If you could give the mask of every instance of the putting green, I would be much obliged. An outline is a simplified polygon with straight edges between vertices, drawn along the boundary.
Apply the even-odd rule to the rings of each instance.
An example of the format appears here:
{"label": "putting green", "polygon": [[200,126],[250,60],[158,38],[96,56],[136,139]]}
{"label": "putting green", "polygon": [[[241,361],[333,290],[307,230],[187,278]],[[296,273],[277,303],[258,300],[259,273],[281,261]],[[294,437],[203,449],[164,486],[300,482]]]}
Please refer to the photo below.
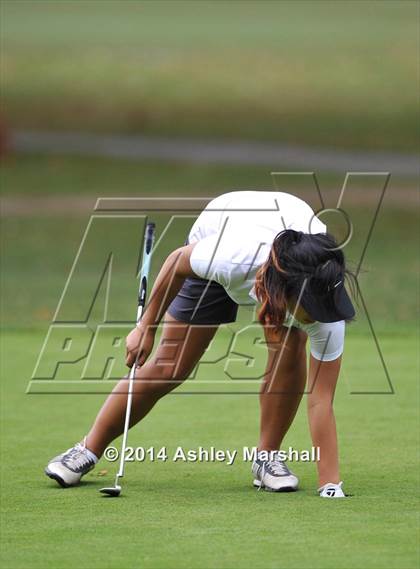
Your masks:
{"label": "putting green", "polygon": [[[103,460],[79,488],[62,490],[42,474],[45,461],[83,436],[103,399],[102,395],[24,395],[43,336],[40,332],[7,332],[2,341],[8,364],[3,361],[2,400],[3,443],[2,448],[3,563],[9,568],[66,567],[183,567],[187,566],[218,567],[245,566],[266,567],[369,568],[416,567],[416,516],[414,496],[417,486],[416,438],[418,385],[412,365],[416,351],[415,337],[399,337],[397,330],[384,339],[382,344],[395,390],[395,395],[350,395],[348,382],[355,374],[368,385],[371,380],[382,382],[382,370],[362,349],[370,339],[353,335],[347,341],[345,370],[335,399],[341,446],[342,474],[347,490],[355,495],[343,501],[323,501],[316,496],[315,465],[305,462],[293,466],[301,481],[301,490],[294,494],[275,495],[251,489],[250,464],[238,457],[232,466],[219,462],[188,462],[171,460],[178,445],[187,450],[199,447],[238,450],[256,443],[258,427],[258,400],[253,395],[172,395],[163,400],[143,424],[130,432],[130,445],[148,447],[166,447],[169,459],[128,464],[121,499],[104,500],[97,490],[112,483],[117,465]],[[310,447],[303,405],[284,445],[302,449]]]}

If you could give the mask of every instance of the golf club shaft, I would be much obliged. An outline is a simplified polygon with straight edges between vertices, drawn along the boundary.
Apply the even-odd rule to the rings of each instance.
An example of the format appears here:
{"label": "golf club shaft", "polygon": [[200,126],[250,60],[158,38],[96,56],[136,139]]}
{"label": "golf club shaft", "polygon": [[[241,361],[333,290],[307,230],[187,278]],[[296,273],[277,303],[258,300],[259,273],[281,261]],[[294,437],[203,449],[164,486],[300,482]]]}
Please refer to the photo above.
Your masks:
{"label": "golf club shaft", "polygon": [[[142,260],[142,266],[140,274],[140,280],[136,324],[140,322],[145,307],[147,292],[147,283],[150,270],[151,252],[153,245],[155,226],[152,222],[146,225],[146,230]],[[116,476],[116,484],[118,483],[118,479],[124,476],[125,456],[131,412],[133,391],[135,376],[139,354],[137,354],[136,359],[130,371],[129,377],[128,392],[124,428],[120,459],[120,466]]]}

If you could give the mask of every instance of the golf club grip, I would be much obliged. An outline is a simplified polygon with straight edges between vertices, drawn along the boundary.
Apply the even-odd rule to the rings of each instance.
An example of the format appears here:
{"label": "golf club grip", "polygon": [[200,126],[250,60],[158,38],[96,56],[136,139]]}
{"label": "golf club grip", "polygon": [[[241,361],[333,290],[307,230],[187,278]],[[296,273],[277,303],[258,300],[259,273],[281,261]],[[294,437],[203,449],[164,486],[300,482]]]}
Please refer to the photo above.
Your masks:
{"label": "golf club grip", "polygon": [[150,263],[151,251],[153,246],[155,231],[155,223],[148,223],[146,227],[142,263],[142,270],[140,278],[137,313],[137,324],[141,318],[146,303],[147,293],[147,284],[150,268]]}
{"label": "golf club grip", "polygon": [[140,307],[144,307],[145,305],[147,293],[147,275],[143,274],[141,278],[140,291],[139,289],[138,306]]}
{"label": "golf club grip", "polygon": [[146,228],[145,243],[145,254],[149,255],[153,244],[155,229],[155,223],[152,222],[147,224]]}

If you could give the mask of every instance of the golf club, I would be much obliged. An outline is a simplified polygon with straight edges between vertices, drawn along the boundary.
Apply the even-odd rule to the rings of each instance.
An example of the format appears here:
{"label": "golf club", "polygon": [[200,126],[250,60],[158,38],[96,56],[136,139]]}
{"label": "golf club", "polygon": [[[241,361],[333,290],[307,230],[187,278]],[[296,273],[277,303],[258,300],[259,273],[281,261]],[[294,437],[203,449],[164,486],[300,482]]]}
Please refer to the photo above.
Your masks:
{"label": "golf club", "polygon": [[[131,368],[129,376],[128,393],[124,429],[121,449],[119,470],[116,475],[115,483],[113,487],[106,487],[101,489],[100,492],[111,497],[116,497],[120,496],[122,488],[118,480],[124,476],[125,456],[132,404],[133,387],[139,354],[137,354],[136,360]],[[137,314],[136,322],[139,323],[142,317],[146,301],[147,291],[147,283],[150,269],[151,253],[155,232],[155,223],[148,223],[146,227],[142,261],[142,267],[140,275]]]}

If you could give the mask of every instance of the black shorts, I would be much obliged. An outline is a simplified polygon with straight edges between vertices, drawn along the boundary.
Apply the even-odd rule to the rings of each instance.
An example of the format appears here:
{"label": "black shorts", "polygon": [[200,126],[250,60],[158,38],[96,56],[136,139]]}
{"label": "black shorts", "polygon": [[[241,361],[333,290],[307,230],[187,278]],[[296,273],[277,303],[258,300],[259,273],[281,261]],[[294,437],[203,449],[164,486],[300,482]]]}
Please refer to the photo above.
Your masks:
{"label": "black shorts", "polygon": [[[237,316],[238,304],[233,301],[219,283],[198,277],[188,277],[185,280],[179,292],[167,309],[168,313],[177,320],[191,324],[202,325],[215,325],[226,323],[235,322]],[[185,242],[186,246],[189,242],[188,237]]]}
{"label": "black shorts", "polygon": [[168,311],[171,316],[180,321],[193,324],[210,325],[216,325],[224,323],[235,322],[239,305],[233,301],[219,283],[196,277],[188,277],[184,282],[181,289],[168,308]]}

